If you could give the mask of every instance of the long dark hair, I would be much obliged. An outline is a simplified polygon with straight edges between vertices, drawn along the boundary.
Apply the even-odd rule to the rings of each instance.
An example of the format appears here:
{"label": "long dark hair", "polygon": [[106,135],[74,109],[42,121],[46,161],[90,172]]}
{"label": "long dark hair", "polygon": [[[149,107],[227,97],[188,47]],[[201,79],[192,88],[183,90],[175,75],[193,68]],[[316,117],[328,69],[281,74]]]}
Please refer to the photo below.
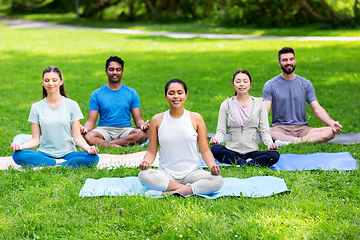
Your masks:
{"label": "long dark hair", "polygon": [[[59,76],[60,80],[64,80],[62,78],[62,74],[61,70],[54,66],[50,66],[48,67],[44,70],[42,74],[42,78],[44,78],[44,76],[46,73],[53,72],[57,73]],[[67,97],[66,94],[65,90],[64,83],[60,86],[60,94],[63,96]],[[44,87],[43,85],[43,98],[47,97],[47,92],[45,88]]]}
{"label": "long dark hair", "polygon": [[[237,74],[238,75],[240,73],[246,74],[249,78],[251,84],[252,82],[252,81],[250,73],[246,70],[239,70],[234,73],[232,83],[234,83],[234,80]],[[234,96],[238,95],[237,94],[236,90]]]}

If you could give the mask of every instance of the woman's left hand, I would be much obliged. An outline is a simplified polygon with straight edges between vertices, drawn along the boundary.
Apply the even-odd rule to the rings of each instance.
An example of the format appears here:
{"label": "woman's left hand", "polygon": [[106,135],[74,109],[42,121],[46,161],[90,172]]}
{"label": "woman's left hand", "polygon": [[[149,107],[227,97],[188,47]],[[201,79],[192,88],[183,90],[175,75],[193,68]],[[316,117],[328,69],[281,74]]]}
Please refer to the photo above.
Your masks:
{"label": "woman's left hand", "polygon": [[272,143],[268,149],[269,150],[278,150],[278,146],[274,143]]}
{"label": "woman's left hand", "polygon": [[90,146],[87,151],[89,154],[93,155],[98,153],[99,151],[97,147],[95,146]]}
{"label": "woman's left hand", "polygon": [[221,173],[220,169],[219,169],[218,165],[214,164],[210,169],[211,170],[211,174],[214,175],[220,175]]}

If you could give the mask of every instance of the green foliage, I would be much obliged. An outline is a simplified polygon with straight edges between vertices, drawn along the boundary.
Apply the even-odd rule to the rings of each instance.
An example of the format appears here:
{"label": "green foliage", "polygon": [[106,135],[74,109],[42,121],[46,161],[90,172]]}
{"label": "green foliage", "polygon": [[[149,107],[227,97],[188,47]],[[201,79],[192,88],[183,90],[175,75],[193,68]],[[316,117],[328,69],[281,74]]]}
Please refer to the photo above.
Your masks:
{"label": "green foliage", "polygon": [[[209,22],[215,22],[221,26],[231,27],[236,26],[267,27],[291,27],[304,26],[316,23],[327,23],[322,25],[323,28],[358,28],[359,10],[358,0],[353,1],[347,0],[340,1],[306,0],[299,0],[295,1],[289,0],[203,0],[191,0],[187,1],[179,0],[169,0],[165,1],[157,0],[131,0],[127,1],[117,0],[84,0],[79,2],[79,9],[81,17],[90,19],[128,21],[128,22],[139,21],[151,21],[159,23],[186,21],[203,20]],[[5,1],[12,14],[27,13],[64,13],[75,12],[75,2],[63,0],[14,0],[10,1]]]}
{"label": "green foliage", "polygon": [[[0,142],[0,155],[8,157],[11,153],[9,147],[13,137],[20,133],[31,133],[31,127],[27,120],[31,105],[41,99],[41,72],[49,65],[58,66],[63,72],[66,89],[69,98],[78,101],[86,120],[88,104],[91,92],[107,82],[104,70],[105,60],[111,55],[118,55],[125,60],[123,83],[136,89],[139,94],[144,118],[149,120],[155,114],[166,110],[168,106],[164,99],[164,85],[170,78],[180,78],[187,82],[189,93],[185,108],[201,113],[210,132],[215,132],[220,103],[228,96],[232,96],[231,77],[235,70],[245,68],[251,73],[254,83],[251,94],[261,97],[262,87],[267,80],[280,73],[277,63],[277,51],[284,46],[293,46],[297,55],[297,73],[313,81],[319,102],[336,119],[344,126],[344,133],[360,132],[358,96],[359,82],[358,58],[360,47],[360,42],[318,41],[177,39],[140,35],[122,35],[90,30],[7,29],[3,27],[0,31],[0,79],[0,107],[1,111],[0,128],[2,135]],[[80,198],[78,194],[87,178],[118,177],[136,176],[140,170],[136,168],[96,169],[82,168],[78,170],[59,168],[46,168],[36,171],[29,169],[18,171],[11,168],[0,172],[0,239],[154,239],[299,239],[357,239],[360,234],[359,202],[360,198],[360,170],[350,171],[306,171],[282,172],[252,167],[229,167],[221,169],[223,177],[275,176],[284,179],[291,193],[267,198],[237,198],[227,197],[211,201],[200,197],[152,199],[139,196]],[[359,145],[304,144],[280,147],[280,153],[350,152],[360,165]],[[135,146],[118,149],[110,148],[100,149],[100,153],[124,154],[146,150],[146,147]],[[308,119],[311,126],[324,126],[313,114],[308,108]]]}

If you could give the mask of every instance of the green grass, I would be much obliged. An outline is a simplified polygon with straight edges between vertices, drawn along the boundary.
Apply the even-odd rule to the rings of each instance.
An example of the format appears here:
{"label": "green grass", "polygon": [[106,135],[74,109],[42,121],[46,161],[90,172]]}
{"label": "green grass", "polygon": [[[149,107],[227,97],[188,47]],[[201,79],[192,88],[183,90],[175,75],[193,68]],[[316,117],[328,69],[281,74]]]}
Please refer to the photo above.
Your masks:
{"label": "green grass", "polygon": [[284,28],[250,28],[245,26],[231,27],[223,27],[216,23],[216,21],[204,20],[200,20],[192,22],[166,23],[144,22],[127,22],[119,20],[99,20],[83,19],[77,20],[75,13],[70,13],[66,14],[34,14],[16,15],[14,16],[30,20],[36,20],[47,21],[55,23],[102,28],[121,28],[139,30],[157,31],[176,32],[207,33],[230,34],[241,34],[259,36],[360,36],[360,29],[347,29],[345,28],[333,30],[321,29],[321,24],[304,27]]}
{"label": "green grass", "polygon": [[[86,119],[88,103],[92,91],[106,83],[104,68],[105,60],[111,55],[118,55],[125,60],[123,83],[136,89],[139,94],[144,118],[149,120],[155,114],[168,109],[164,97],[164,85],[170,78],[180,78],[188,84],[189,94],[185,108],[201,113],[210,131],[215,133],[219,106],[226,97],[232,97],[231,76],[238,69],[247,69],[252,75],[254,83],[251,94],[260,97],[264,82],[281,72],[276,62],[277,50],[284,46],[295,47],[297,58],[297,73],[312,81],[319,101],[334,119],[339,120],[344,127],[343,133],[360,132],[358,95],[360,70],[359,61],[360,42],[323,42],[307,41],[172,39],[163,37],[124,35],[105,33],[94,30],[14,30],[0,26],[0,107],[1,111],[0,128],[2,135],[0,142],[0,156],[7,156],[11,154],[9,147],[13,137],[20,133],[31,133],[31,127],[27,119],[31,105],[41,99],[41,72],[49,65],[58,66],[63,72],[67,95],[78,102]],[[360,234],[360,170],[342,172],[317,170],[313,171],[280,172],[252,167],[238,168],[221,168],[223,177],[276,176],[284,179],[291,193],[267,198],[236,198],[228,197],[215,200],[208,200],[197,197],[181,198],[150,199],[140,196],[79,198],[78,194],[87,178],[137,176],[138,168],[100,169],[83,169],[75,170],[59,168],[19,171],[12,169],[0,172],[0,239],[9,239],[178,239],[182,238],[213,239],[357,239]],[[360,164],[359,145],[304,144],[281,147],[280,153],[349,152]],[[138,146],[120,149],[100,149],[101,153],[124,154],[147,150]],[[308,119],[311,126],[324,126],[313,114],[308,108]]]}

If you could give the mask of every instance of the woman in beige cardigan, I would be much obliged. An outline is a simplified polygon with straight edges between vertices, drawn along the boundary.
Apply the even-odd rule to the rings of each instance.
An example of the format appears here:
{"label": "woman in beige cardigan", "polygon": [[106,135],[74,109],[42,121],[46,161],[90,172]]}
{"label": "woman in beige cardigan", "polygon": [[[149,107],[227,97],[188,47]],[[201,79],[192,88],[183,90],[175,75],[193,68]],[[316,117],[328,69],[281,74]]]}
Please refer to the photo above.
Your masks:
{"label": "woman in beige cardigan", "polygon": [[[210,145],[213,145],[211,149],[214,156],[219,162],[231,164],[243,165],[248,162],[258,165],[268,167],[274,164],[278,161],[280,154],[276,151],[278,147],[272,140],[269,129],[268,116],[262,98],[257,98],[250,96],[248,92],[252,86],[251,74],[245,70],[238,70],[233,76],[233,80],[232,84],[235,91],[235,96],[227,99],[221,104],[220,109],[216,134],[210,141]],[[258,129],[263,143],[268,147],[268,151],[259,151],[258,145],[256,141],[256,136]],[[226,147],[219,144],[225,140],[226,130],[229,130],[230,138],[226,143]]]}

